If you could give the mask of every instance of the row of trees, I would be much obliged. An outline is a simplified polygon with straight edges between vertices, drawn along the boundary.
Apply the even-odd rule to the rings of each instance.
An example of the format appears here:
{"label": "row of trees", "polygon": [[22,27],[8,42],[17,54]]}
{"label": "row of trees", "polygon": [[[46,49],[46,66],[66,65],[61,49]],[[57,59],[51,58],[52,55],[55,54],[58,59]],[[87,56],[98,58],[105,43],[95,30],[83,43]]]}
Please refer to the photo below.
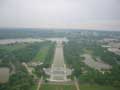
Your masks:
{"label": "row of trees", "polygon": [[55,43],[51,43],[51,45],[50,46],[47,54],[44,61],[44,67],[49,67],[51,64],[53,60],[54,55]]}
{"label": "row of trees", "polygon": [[53,60],[54,52],[55,47],[55,43],[50,43],[50,45],[48,46],[50,46],[46,56],[45,55],[45,59],[42,65],[39,65],[33,68],[35,69],[33,73],[35,73],[37,76],[38,77],[44,76],[45,80],[47,76],[48,77],[43,70],[43,68],[47,68],[50,67],[51,64]]}

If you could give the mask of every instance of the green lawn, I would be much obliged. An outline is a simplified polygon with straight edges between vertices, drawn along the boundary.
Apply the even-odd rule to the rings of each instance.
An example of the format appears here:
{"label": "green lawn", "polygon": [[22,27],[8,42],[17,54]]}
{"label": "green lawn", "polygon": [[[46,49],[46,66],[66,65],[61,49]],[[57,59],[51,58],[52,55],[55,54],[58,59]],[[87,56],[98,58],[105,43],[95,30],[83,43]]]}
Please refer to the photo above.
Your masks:
{"label": "green lawn", "polygon": [[120,89],[109,86],[105,86],[93,85],[80,85],[80,90],[120,90]]}
{"label": "green lawn", "polygon": [[41,90],[76,90],[76,87],[73,85],[55,85],[43,84],[40,89]]}
{"label": "green lawn", "polygon": [[32,86],[31,85],[31,90],[37,90],[37,84]]}
{"label": "green lawn", "polygon": [[41,48],[37,54],[34,59],[36,61],[42,61],[43,62],[44,61],[49,49],[49,46],[44,46],[46,47]]}

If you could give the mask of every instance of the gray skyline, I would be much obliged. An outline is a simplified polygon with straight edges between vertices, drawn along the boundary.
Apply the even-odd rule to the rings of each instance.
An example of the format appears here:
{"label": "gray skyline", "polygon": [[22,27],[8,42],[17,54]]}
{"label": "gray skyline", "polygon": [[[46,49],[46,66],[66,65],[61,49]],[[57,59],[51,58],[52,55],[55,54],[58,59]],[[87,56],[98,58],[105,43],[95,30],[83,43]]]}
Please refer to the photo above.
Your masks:
{"label": "gray skyline", "polygon": [[20,27],[39,28],[69,28],[90,29],[115,30],[120,30],[120,0],[0,0],[0,28],[5,27]]}

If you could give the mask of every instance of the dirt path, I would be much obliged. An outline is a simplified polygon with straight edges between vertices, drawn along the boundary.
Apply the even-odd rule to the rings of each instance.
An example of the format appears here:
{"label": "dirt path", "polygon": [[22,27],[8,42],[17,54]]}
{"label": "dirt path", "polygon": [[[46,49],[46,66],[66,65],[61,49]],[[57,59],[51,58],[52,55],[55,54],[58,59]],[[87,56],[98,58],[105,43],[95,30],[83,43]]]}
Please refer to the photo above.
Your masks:
{"label": "dirt path", "polygon": [[42,76],[38,83],[37,89],[35,90],[40,90],[41,85],[43,80],[43,78]]}
{"label": "dirt path", "polygon": [[76,78],[77,77],[74,77],[74,81],[76,88],[76,90],[80,90],[78,82]]}
{"label": "dirt path", "polygon": [[36,75],[32,73],[32,69],[29,67],[28,66],[26,63],[22,63],[23,66],[25,67],[29,74],[33,76],[35,80],[36,78],[37,80],[37,76]]}
{"label": "dirt path", "polygon": [[32,71],[28,66],[26,63],[22,63],[22,64],[27,70],[30,75],[32,75]]}
{"label": "dirt path", "polygon": [[[26,63],[22,63],[22,64],[27,70],[29,74],[34,76],[35,79],[37,79],[36,75],[33,74],[31,69],[30,69]],[[41,85],[43,80],[43,76],[39,79],[37,89],[35,90],[40,90]]]}
{"label": "dirt path", "polygon": [[12,70],[10,74],[13,75],[11,74],[15,74],[16,70],[16,69],[13,63],[11,61],[10,63]]}

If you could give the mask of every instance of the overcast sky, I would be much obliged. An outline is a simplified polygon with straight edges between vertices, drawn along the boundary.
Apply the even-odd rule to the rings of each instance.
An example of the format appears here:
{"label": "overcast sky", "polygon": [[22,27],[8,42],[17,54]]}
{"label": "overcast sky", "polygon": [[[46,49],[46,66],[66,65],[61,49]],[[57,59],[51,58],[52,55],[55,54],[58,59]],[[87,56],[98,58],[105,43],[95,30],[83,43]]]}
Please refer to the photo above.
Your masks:
{"label": "overcast sky", "polygon": [[78,28],[83,29],[81,28],[88,29],[101,29],[116,30],[120,30],[120,0],[0,0],[0,27],[20,27],[39,28]]}

